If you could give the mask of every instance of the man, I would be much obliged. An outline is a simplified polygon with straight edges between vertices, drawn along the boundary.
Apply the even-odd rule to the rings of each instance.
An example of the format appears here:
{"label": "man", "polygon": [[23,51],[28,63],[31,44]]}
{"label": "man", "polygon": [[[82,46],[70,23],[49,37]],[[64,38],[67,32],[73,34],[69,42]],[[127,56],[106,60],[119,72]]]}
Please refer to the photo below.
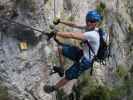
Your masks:
{"label": "man", "polygon": [[[44,91],[48,93],[50,93],[56,90],[57,90],[69,82],[70,80],[78,78],[82,72],[83,73],[86,70],[90,68],[91,68],[92,62],[92,61],[94,57],[97,53],[99,48],[100,42],[100,37],[98,31],[97,27],[96,29],[97,23],[98,21],[99,23],[102,19],[102,16],[95,10],[91,11],[89,11],[86,16],[86,26],[84,27],[79,26],[72,23],[68,23],[61,21],[60,22],[67,25],[83,29],[86,29],[87,32],[84,33],[80,32],[59,32],[53,33],[57,36],[63,37],[66,38],[70,38],[79,40],[83,41],[83,48],[81,49],[77,47],[68,45],[63,45],[62,48],[62,54],[75,62],[74,63],[69,69],[67,69],[65,73],[65,77],[60,80],[57,84],[53,86],[45,85],[44,87]],[[93,49],[92,51],[90,48],[90,46]]]}

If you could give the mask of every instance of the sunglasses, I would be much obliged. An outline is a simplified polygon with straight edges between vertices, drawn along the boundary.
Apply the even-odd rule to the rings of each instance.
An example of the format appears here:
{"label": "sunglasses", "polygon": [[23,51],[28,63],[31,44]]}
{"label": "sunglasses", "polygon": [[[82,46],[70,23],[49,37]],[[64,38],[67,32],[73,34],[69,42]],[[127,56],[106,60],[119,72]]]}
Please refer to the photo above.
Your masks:
{"label": "sunglasses", "polygon": [[85,22],[96,23],[96,21],[92,20],[88,20]]}

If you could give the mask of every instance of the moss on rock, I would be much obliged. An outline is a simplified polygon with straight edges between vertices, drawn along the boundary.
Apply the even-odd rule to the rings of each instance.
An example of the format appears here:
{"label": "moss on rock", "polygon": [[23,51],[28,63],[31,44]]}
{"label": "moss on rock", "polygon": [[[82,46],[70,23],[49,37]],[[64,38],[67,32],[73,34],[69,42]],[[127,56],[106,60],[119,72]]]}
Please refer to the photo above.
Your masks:
{"label": "moss on rock", "polygon": [[0,100],[9,100],[7,88],[3,86],[0,84]]}
{"label": "moss on rock", "polygon": [[127,75],[128,71],[123,65],[118,65],[116,71],[116,76],[119,78],[123,78]]}

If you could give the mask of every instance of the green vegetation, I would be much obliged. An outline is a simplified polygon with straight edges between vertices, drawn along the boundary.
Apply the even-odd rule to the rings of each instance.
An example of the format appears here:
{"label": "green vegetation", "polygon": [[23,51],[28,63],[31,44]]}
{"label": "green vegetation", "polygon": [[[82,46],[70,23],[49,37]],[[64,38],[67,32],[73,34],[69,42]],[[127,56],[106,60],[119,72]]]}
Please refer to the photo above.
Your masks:
{"label": "green vegetation", "polygon": [[104,14],[105,10],[106,10],[106,6],[105,3],[101,2],[100,2],[99,6],[98,4],[96,8],[97,10],[98,11],[103,14]]}
{"label": "green vegetation", "polygon": [[133,95],[132,97],[133,90],[132,92],[133,88],[133,80],[129,78],[128,74],[126,77],[125,75],[125,78],[121,84],[119,85],[114,86],[111,92],[112,93],[112,97],[113,99],[112,100],[115,98],[120,98],[125,97],[129,98],[126,100],[132,100]]}
{"label": "green vegetation", "polygon": [[106,8],[106,4],[102,2],[99,2],[101,3],[96,6],[96,10],[104,17],[103,20],[104,21],[99,22],[99,25],[97,26],[101,26],[104,25],[107,17],[108,12],[107,12]]}
{"label": "green vegetation", "polygon": [[129,46],[127,47],[129,47],[128,50],[128,54],[130,57],[133,53],[133,45],[132,47],[133,43],[133,26],[131,24],[128,26],[128,30],[125,41],[127,42]]}
{"label": "green vegetation", "polygon": [[75,17],[76,16],[70,15],[72,16],[68,15],[70,16],[65,15],[64,10],[65,12],[64,8],[60,13],[62,19],[63,17],[64,20],[73,21],[74,21]]}
{"label": "green vegetation", "polygon": [[93,77],[90,77],[88,73],[84,74],[83,74],[79,80],[79,82],[78,86],[74,88],[74,92],[76,93],[76,97],[78,100],[82,99],[81,100],[84,98],[84,99],[88,97],[91,97],[89,96],[95,94],[94,91],[98,88],[98,84],[95,79],[94,81],[92,78]]}
{"label": "green vegetation", "polygon": [[90,93],[83,96],[83,100],[110,100],[110,92],[107,87],[98,86],[98,87],[90,91]]}
{"label": "green vegetation", "polygon": [[80,99],[83,100],[110,100],[109,97],[110,92],[108,88],[104,86],[100,86],[96,81],[96,80],[90,78],[92,77],[87,78],[88,74],[87,76],[84,76],[83,81],[82,79],[81,83],[80,85],[79,83],[81,92],[80,95],[81,93]]}
{"label": "green vegetation", "polygon": [[116,74],[118,78],[122,78],[126,76],[128,72],[128,70],[122,65],[118,65],[116,70]]}
{"label": "green vegetation", "polygon": [[58,92],[57,90],[57,95],[56,96],[57,100],[67,100],[65,99],[66,97],[65,98],[66,95],[63,90],[59,90]]}
{"label": "green vegetation", "polygon": [[133,64],[130,69],[131,76],[133,76]]}
{"label": "green vegetation", "polygon": [[129,24],[128,30],[129,32],[133,32],[133,27],[130,25]]}
{"label": "green vegetation", "polygon": [[70,16],[66,19],[69,21],[74,21],[74,16]]}
{"label": "green vegetation", "polygon": [[130,24],[128,27],[128,32],[126,41],[127,40],[128,41],[132,41],[133,35],[133,28]]}
{"label": "green vegetation", "polygon": [[6,87],[5,87],[0,84],[0,100],[9,100],[8,96],[8,92]]}
{"label": "green vegetation", "polygon": [[122,80],[121,82],[119,79],[115,82],[119,84],[115,84],[111,86],[106,85],[102,86],[97,83],[97,81],[93,79],[93,78],[89,76],[89,74],[82,75],[79,81],[79,82],[78,86],[74,87],[73,92],[74,90],[76,100],[120,100],[120,99],[125,97],[129,99],[127,100],[132,100],[133,86],[133,81],[128,75],[128,74],[127,70],[124,69],[122,65],[119,65],[116,73],[118,74],[118,78],[119,76]]}

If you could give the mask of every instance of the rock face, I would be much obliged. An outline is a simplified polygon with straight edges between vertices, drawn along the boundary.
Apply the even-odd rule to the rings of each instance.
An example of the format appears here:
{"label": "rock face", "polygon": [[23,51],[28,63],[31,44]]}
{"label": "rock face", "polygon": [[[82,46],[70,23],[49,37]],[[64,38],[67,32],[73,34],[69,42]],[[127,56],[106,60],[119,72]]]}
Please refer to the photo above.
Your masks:
{"label": "rock face", "polygon": [[[62,19],[77,22],[84,24],[85,15],[88,10],[94,9],[100,0],[77,0],[60,0],[4,0],[0,0],[0,79],[5,85],[8,88],[10,96],[10,100],[56,100],[56,93],[48,94],[44,93],[43,88],[44,84],[54,84],[61,78],[56,74],[50,76],[50,72],[51,66],[58,63],[57,55],[53,48],[57,48],[57,44],[52,40],[49,42],[46,41],[46,37],[40,33],[34,30],[32,30],[21,25],[15,24],[8,21],[2,18],[7,18],[12,20],[35,28],[44,31],[49,30],[49,26],[52,22],[55,16],[61,17]],[[129,26],[132,26],[133,19],[132,18],[133,13],[132,6],[132,0],[111,0],[107,1],[105,0],[101,0],[107,5],[107,9],[106,16],[104,21],[104,25],[105,30],[111,33],[112,56],[106,66],[101,66],[97,65],[94,72],[94,77],[96,77],[100,84],[106,83],[113,86],[117,79],[113,72],[120,65],[124,66],[126,69],[132,73],[131,69],[133,68],[133,61],[132,63],[133,56],[133,52],[132,31],[129,31]],[[28,49],[24,51],[20,50],[20,45],[21,40],[16,37],[26,32],[34,35],[31,36],[30,34],[28,40],[31,39],[28,43]],[[79,31],[79,30],[66,27],[60,25],[59,28],[63,31]],[[67,90],[67,86],[63,88],[65,88],[67,92],[71,92],[71,89]],[[128,100],[126,97],[120,100]],[[42,36],[41,39],[37,37]],[[75,82],[69,84],[73,84]]]}

